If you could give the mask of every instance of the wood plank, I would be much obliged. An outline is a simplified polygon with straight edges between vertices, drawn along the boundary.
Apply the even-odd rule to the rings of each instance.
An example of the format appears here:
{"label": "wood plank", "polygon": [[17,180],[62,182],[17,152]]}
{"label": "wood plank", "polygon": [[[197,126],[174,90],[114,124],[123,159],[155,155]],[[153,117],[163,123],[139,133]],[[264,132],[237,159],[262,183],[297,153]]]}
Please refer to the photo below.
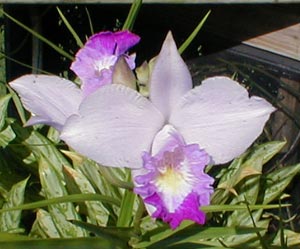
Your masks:
{"label": "wood plank", "polygon": [[297,60],[300,60],[300,23],[266,34],[244,41],[245,44],[249,45],[269,51],[278,54]]}

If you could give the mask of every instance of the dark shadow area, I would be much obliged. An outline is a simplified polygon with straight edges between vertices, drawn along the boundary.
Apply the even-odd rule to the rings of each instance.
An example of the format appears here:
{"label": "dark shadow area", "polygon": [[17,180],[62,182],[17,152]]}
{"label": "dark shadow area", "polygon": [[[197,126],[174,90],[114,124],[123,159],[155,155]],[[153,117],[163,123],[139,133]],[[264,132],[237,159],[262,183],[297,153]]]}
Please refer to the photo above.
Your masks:
{"label": "dark shadow area", "polygon": [[[140,35],[142,39],[139,45],[134,49],[137,53],[137,63],[140,64],[143,60],[148,59],[157,54],[167,32],[171,29],[178,45],[182,44],[206,13],[211,9],[211,14],[201,31],[188,49],[183,55],[186,60],[200,56],[198,49],[201,45],[201,55],[208,55],[234,46],[247,39],[292,25],[300,21],[300,4],[278,5],[259,4],[253,5],[209,5],[195,4],[191,5],[185,4],[144,4],[141,9],[133,31]],[[5,5],[5,11],[26,25],[33,28],[54,43],[63,47],[73,55],[79,48],[70,33],[60,19],[55,5]],[[120,5],[100,4],[98,5],[59,5],[61,10],[83,41],[91,34],[87,12],[90,14],[95,32],[120,28],[124,22],[131,6],[127,4]],[[6,19],[6,51],[7,55],[21,62],[31,65],[32,55],[32,36],[15,24]],[[63,59],[47,45],[42,44],[40,57],[42,68],[53,73],[58,73],[68,69],[71,61]],[[10,80],[31,70],[7,60],[7,78]]]}

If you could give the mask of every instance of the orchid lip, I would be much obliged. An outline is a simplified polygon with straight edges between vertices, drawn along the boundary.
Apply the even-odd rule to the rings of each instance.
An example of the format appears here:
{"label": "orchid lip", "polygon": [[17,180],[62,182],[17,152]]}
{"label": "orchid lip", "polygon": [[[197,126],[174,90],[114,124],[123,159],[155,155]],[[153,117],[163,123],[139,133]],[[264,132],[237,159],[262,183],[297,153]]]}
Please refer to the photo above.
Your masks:
{"label": "orchid lip", "polygon": [[160,150],[156,155],[151,155],[147,153],[143,154],[144,166],[141,170],[134,173],[135,186],[135,192],[143,198],[147,206],[151,206],[154,211],[150,214],[155,218],[160,218],[166,222],[169,222],[171,227],[175,228],[185,219],[189,219],[203,225],[205,219],[205,214],[199,210],[199,206],[208,205],[210,201],[210,196],[213,191],[212,185],[214,180],[204,172],[204,168],[209,163],[210,158],[206,152],[200,149],[198,145],[194,144],[188,145],[184,144],[180,138],[180,136],[172,126],[166,125],[158,134],[154,140],[161,141],[163,145]]}

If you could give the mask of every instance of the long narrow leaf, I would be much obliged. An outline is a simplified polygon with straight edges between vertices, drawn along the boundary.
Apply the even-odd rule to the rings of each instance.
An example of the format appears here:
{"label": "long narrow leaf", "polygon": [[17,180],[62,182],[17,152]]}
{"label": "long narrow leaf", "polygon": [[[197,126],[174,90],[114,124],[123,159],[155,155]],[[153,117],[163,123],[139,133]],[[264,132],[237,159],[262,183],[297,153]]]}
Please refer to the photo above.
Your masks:
{"label": "long narrow leaf", "polygon": [[124,30],[132,30],[133,26],[142,4],[142,0],[134,0],[134,1],[131,6],[129,13],[122,28]]}
{"label": "long narrow leaf", "polygon": [[61,48],[46,38],[40,34],[36,32],[32,29],[22,23],[13,17],[11,16],[7,13],[3,11],[3,14],[12,21],[30,33],[34,36],[36,37],[48,45],[60,54],[65,57],[71,60],[75,59],[70,54],[66,52]]}
{"label": "long narrow leaf", "polygon": [[105,196],[97,194],[72,194],[74,195],[69,195],[61,197],[53,198],[45,200],[35,202],[26,204],[20,205],[16,207],[6,208],[0,209],[0,213],[17,210],[28,210],[38,208],[45,207],[49,205],[62,203],[67,202],[79,202],[92,201],[96,201],[107,202],[113,205],[120,205],[119,201],[110,197]]}
{"label": "long narrow leaf", "polygon": [[208,11],[208,12],[200,22],[194,30],[186,40],[179,48],[178,50],[181,55],[190,44],[196,36],[203,26],[209,15],[211,11]]}
{"label": "long narrow leaf", "polygon": [[63,14],[59,8],[60,7],[56,7],[57,10],[59,14],[67,28],[70,32],[74,38],[76,42],[79,47],[83,47],[83,44],[81,40],[71,25]]}
{"label": "long narrow leaf", "polygon": [[29,238],[22,240],[20,237],[18,240],[14,240],[0,241],[0,247],[7,249],[29,249],[27,248],[34,249],[48,248],[63,249],[72,249],[76,248],[85,249],[94,249],[105,248],[118,249],[122,249],[127,248],[125,244],[115,240],[109,240],[97,237],[95,238],[83,238],[61,239],[36,239],[27,237]]}

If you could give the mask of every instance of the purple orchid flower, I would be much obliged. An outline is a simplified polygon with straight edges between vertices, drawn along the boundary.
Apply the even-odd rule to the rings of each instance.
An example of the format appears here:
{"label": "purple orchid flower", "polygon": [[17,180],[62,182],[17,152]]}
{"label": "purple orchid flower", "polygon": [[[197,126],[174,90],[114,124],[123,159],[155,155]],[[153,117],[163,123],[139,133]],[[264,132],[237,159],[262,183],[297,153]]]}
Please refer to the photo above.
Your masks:
{"label": "purple orchid flower", "polygon": [[72,63],[71,68],[80,79],[82,83],[82,88],[85,97],[103,85],[110,84],[112,81],[113,68],[119,57],[124,55],[130,69],[135,69],[135,54],[129,55],[125,54],[128,50],[139,42],[140,37],[128,31],[111,32],[101,32],[94,35],[89,38],[84,47],[79,50],[76,55],[76,60]]}
{"label": "purple orchid flower", "polygon": [[249,98],[247,90],[236,82],[226,77],[215,77],[205,80],[202,85],[192,89],[192,80],[187,67],[178,53],[176,45],[170,32],[169,33],[157,58],[150,80],[150,95],[149,100],[137,92],[121,85],[107,85],[84,100],[79,108],[79,114],[71,116],[67,121],[61,135],[62,139],[80,153],[104,165],[116,167],[128,167],[133,169],[135,192],[141,195],[151,216],[169,222],[172,228],[176,228],[182,220],[187,219],[203,224],[205,220],[205,216],[198,206],[208,205],[210,196],[213,191],[212,187],[213,179],[203,172],[204,168],[208,163],[221,164],[229,161],[243,153],[260,134],[271,113],[275,110],[268,102],[261,98],[253,96]]}
{"label": "purple orchid flower", "polygon": [[[46,82],[40,84],[39,88],[35,88],[38,83],[15,81],[11,86],[20,94],[25,107],[41,117],[46,116],[47,122],[60,125],[61,139],[80,153],[106,166],[132,168],[136,192],[144,199],[148,212],[155,218],[160,218],[175,228],[185,219],[189,219],[201,224],[205,223],[205,215],[198,206],[208,205],[212,189],[213,179],[204,172],[205,166],[210,163],[219,164],[226,163],[244,152],[260,134],[274,108],[266,100],[254,96],[249,98],[247,90],[236,82],[226,77],[215,77],[207,79],[199,86],[192,89],[192,80],[187,67],[178,53],[176,45],[170,32],[169,33],[157,58],[150,80],[150,96],[148,100],[136,91],[122,85],[114,84],[105,85],[101,89],[85,97],[79,105],[68,104],[77,111],[64,112],[63,100],[57,100],[53,91],[43,92],[49,88],[45,86]],[[70,99],[79,93],[66,83],[59,95]],[[24,93],[20,83],[24,83],[26,91],[31,88],[34,93]],[[49,104],[51,108],[51,113],[45,110]],[[30,123],[44,122],[44,118]],[[69,97],[65,96],[69,90]]]}
{"label": "purple orchid flower", "polygon": [[[120,56],[125,54],[128,49],[140,41],[140,37],[128,31],[121,31],[117,32],[101,32],[91,37],[82,49],[80,49],[76,56],[76,60],[72,64],[71,69],[79,76],[82,81],[81,90],[72,82],[57,76],[35,75],[26,75],[19,78],[9,84],[20,96],[24,107],[33,114],[26,124],[27,126],[37,124],[46,124],[54,127],[60,132],[68,117],[77,113],[80,104],[84,98],[95,91],[100,87],[112,82],[113,67]],[[132,70],[135,66],[135,55],[125,56],[126,60]]]}
{"label": "purple orchid flower", "polygon": [[210,205],[210,197],[213,192],[213,178],[204,172],[205,168],[210,161],[209,155],[202,149],[200,149],[198,144],[186,144],[178,132],[170,125],[166,125],[154,138],[151,154],[145,151],[143,155],[143,168],[139,169],[133,171],[135,186],[134,191],[142,197],[151,216],[155,218],[160,218],[164,221],[170,223],[171,228],[175,229],[184,220],[189,219],[201,224],[205,224],[205,213],[198,207]]}
{"label": "purple orchid flower", "polygon": [[192,81],[191,76],[186,65],[178,53],[177,48],[170,32],[157,58],[150,80],[150,100],[144,97],[136,91],[122,85],[112,84],[103,87],[83,100],[79,108],[79,114],[71,116],[67,121],[60,137],[79,152],[104,165],[118,167],[140,168],[142,164],[141,152],[150,150],[154,137],[166,124],[170,124],[180,133],[187,144],[199,144],[210,156],[215,164],[225,163],[238,156],[246,150],[260,134],[271,113],[275,110],[268,102],[259,97],[253,96],[249,99],[247,90],[238,83],[226,77],[214,77],[204,80],[201,85],[192,89]]}

